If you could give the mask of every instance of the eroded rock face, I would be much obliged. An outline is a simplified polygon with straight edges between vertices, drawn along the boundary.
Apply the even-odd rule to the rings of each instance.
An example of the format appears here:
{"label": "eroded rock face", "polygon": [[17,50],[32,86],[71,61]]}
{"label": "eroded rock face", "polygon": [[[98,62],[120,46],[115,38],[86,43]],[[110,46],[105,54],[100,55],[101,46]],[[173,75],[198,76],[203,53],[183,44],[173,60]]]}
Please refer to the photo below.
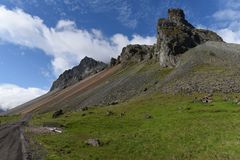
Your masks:
{"label": "eroded rock face", "polygon": [[63,89],[76,83],[80,81],[89,76],[99,72],[103,70],[107,67],[107,64],[100,62],[88,57],[84,57],[86,58],[82,59],[79,65],[69,70],[67,70],[62,74],[59,77],[53,84],[50,90],[51,91],[58,89]]}
{"label": "eroded rock face", "polygon": [[192,25],[185,19],[185,15],[182,9],[169,9],[168,12],[168,18],[166,19],[159,19],[157,26],[157,33],[158,31],[157,39],[156,54],[158,54],[161,66],[166,67],[171,66],[175,66],[179,58],[180,54],[184,53],[185,52],[189,49],[194,47],[207,41],[223,41],[222,38],[212,31],[200,29],[195,29],[193,25]]}
{"label": "eroded rock face", "polygon": [[110,63],[110,65],[111,67],[116,65],[117,63],[117,59],[113,58],[111,58]]}
{"label": "eroded rock face", "polygon": [[123,48],[120,58],[120,60],[123,65],[131,63],[140,62],[144,60],[150,59],[152,58],[154,53],[153,48],[153,46],[149,45],[141,45],[135,44],[137,45],[128,45],[128,46]]}

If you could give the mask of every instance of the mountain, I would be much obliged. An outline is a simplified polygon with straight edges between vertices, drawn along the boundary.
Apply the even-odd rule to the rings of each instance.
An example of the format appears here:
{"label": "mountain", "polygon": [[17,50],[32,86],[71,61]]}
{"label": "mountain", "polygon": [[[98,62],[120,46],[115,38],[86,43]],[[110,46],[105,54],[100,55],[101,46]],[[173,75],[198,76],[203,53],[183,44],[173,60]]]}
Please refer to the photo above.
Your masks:
{"label": "mountain", "polygon": [[62,74],[59,77],[52,85],[50,91],[63,89],[76,83],[91,75],[95,74],[105,69],[107,66],[105,63],[97,61],[91,58],[87,57],[86,57],[82,59],[79,65],[74,67],[71,69],[66,71]]}
{"label": "mountain", "polygon": [[[116,59],[112,58],[109,67],[105,64],[87,57],[84,58],[79,65],[70,70],[64,72],[53,84],[50,92],[45,95],[11,110],[7,113],[24,113],[35,112],[42,113],[62,109],[66,111],[79,110],[84,107],[99,106],[103,106],[125,102],[137,96],[146,95],[157,92],[166,93],[176,93],[185,92],[189,93],[198,92],[212,92],[216,91],[221,92],[237,92],[240,88],[238,81],[238,67],[239,45],[225,43],[220,36],[213,32],[208,30],[197,29],[186,20],[183,10],[179,9],[169,9],[168,14],[168,18],[159,20],[157,24],[157,42],[153,45],[129,45],[123,48],[121,53]],[[229,76],[235,76],[234,80],[230,80]]]}
{"label": "mountain", "polygon": [[186,20],[185,17],[183,10],[179,9],[169,9],[168,12],[168,18],[166,19],[163,18],[159,19],[157,26],[157,34],[158,32],[157,39],[156,53],[159,57],[160,65],[164,67],[172,66],[173,67],[175,66],[181,54],[194,47],[207,41],[216,41],[223,42],[222,38],[215,33],[209,30],[197,29]]}

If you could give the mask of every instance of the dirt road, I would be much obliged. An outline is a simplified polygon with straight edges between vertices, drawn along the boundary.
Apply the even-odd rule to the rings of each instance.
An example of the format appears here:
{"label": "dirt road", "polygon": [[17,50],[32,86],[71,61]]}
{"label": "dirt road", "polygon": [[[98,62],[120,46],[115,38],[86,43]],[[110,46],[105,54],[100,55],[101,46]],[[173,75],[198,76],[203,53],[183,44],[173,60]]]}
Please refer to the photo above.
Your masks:
{"label": "dirt road", "polygon": [[23,127],[27,122],[30,118],[30,115],[23,117],[23,119],[18,122],[10,124],[5,124],[1,126],[0,127],[0,159],[3,160],[29,160],[27,152],[25,146],[25,140],[23,134]]}

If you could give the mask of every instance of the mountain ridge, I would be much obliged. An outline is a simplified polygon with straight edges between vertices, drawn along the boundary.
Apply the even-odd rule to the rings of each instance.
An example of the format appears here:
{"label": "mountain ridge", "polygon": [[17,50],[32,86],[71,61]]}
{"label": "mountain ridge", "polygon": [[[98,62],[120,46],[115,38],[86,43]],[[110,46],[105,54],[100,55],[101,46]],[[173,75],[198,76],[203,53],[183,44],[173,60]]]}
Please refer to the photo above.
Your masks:
{"label": "mountain ridge", "polygon": [[[172,93],[181,92],[211,92],[216,90],[208,86],[207,80],[211,79],[211,76],[217,75],[219,79],[224,79],[225,74],[215,74],[218,70],[213,70],[213,74],[206,74],[204,78],[197,76],[197,79],[193,79],[199,84],[199,87],[188,89],[191,79],[188,75],[194,70],[196,75],[201,74],[202,70],[197,69],[193,69],[192,65],[182,65],[183,61],[187,64],[193,62],[193,66],[205,64],[209,64],[210,68],[215,66],[210,63],[205,63],[205,57],[207,62],[209,58],[214,60],[213,63],[218,62],[217,55],[226,53],[213,50],[209,44],[224,45],[229,45],[223,41],[222,38],[212,31],[196,29],[186,20],[183,10],[179,9],[169,9],[168,13],[169,15],[167,19],[159,19],[157,26],[157,42],[153,45],[138,45],[140,44],[129,45],[123,48],[121,54],[116,58],[112,58],[109,65],[105,64],[101,65],[100,70],[95,71],[93,66],[93,71],[88,74],[83,78],[75,79],[74,78],[73,70],[68,70],[65,74],[70,72],[70,78],[63,78],[58,85],[60,89],[54,89],[44,97],[15,109],[7,113],[47,112],[59,109],[68,110],[80,110],[81,108],[95,106],[104,106],[116,103],[126,102],[134,97],[149,94],[156,92]],[[228,50],[233,47],[236,49],[230,54],[238,54],[238,45],[219,49]],[[60,83],[70,79],[74,79],[74,83]],[[206,55],[202,59],[201,63],[192,60],[200,59],[201,55]],[[199,54],[191,54],[195,52],[196,48],[200,48]],[[234,59],[230,59],[225,63],[229,64]],[[207,89],[198,89],[205,85]],[[207,54],[201,54],[202,51],[209,53]],[[237,71],[232,74],[237,74]],[[98,62],[96,60],[91,61]],[[212,83],[214,83],[216,78]]]}

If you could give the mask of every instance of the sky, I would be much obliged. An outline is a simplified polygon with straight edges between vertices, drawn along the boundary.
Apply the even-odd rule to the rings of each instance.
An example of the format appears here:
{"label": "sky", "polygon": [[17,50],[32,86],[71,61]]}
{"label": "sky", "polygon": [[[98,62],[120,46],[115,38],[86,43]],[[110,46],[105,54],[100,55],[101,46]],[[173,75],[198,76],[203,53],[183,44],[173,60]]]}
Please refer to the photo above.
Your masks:
{"label": "sky", "polygon": [[209,29],[218,33],[226,42],[235,43],[240,43],[240,0],[203,0],[199,1],[181,0],[40,0],[1,0],[0,3],[0,102],[0,108],[5,109],[9,109],[35,98],[47,92],[51,86],[52,83],[64,70],[69,69],[78,64],[85,55],[107,63],[111,57],[115,57],[120,54],[123,47],[129,44],[152,44],[156,43],[156,25],[158,18],[162,18],[167,17],[167,8],[181,8],[185,10],[186,17],[195,27]]}

